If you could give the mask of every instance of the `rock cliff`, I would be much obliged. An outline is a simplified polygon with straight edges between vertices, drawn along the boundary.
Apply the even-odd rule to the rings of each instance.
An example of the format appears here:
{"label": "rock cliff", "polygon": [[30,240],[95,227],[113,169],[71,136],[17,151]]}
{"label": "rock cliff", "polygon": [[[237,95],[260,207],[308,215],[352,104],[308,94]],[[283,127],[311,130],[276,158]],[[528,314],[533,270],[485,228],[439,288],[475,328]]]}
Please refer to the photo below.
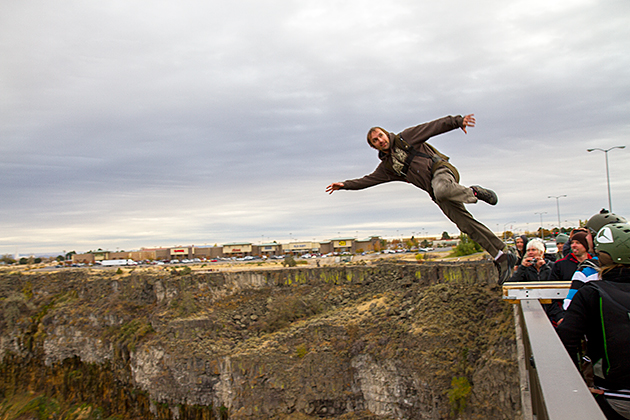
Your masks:
{"label": "rock cliff", "polygon": [[461,263],[383,264],[234,272],[150,272],[77,269],[46,273],[11,273],[0,276],[0,416],[18,418],[16,398],[27,394],[39,397],[37,408],[52,401],[68,413],[80,406],[84,418],[229,419],[448,419],[520,419],[518,372],[515,359],[515,340],[511,307],[502,301],[491,262],[479,261]]}

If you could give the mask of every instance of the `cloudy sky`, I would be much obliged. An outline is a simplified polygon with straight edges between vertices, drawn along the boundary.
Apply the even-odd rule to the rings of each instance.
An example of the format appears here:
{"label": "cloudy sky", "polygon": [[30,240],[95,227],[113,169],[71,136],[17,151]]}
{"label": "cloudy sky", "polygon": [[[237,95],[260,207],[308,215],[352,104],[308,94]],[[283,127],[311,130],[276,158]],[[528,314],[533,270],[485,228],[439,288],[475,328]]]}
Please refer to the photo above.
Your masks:
{"label": "cloudy sky", "polygon": [[129,249],[144,247],[324,239],[376,235],[388,238],[458,231],[424,192],[405,183],[390,183],[365,190],[325,193],[326,184],[369,174],[378,163],[376,153],[365,144],[366,129],[378,124],[394,132],[447,115],[474,113],[478,124],[466,134],[458,129],[430,140],[459,168],[464,185],[481,184],[499,193],[499,205],[475,204],[467,208],[493,231],[523,230],[558,224],[557,200],[563,225],[575,225],[608,205],[604,152],[586,152],[587,148],[629,147],[609,152],[613,212],[630,217],[630,3],[626,0],[594,1],[532,0],[468,2],[463,0],[235,1],[4,1],[0,7],[0,254]]}

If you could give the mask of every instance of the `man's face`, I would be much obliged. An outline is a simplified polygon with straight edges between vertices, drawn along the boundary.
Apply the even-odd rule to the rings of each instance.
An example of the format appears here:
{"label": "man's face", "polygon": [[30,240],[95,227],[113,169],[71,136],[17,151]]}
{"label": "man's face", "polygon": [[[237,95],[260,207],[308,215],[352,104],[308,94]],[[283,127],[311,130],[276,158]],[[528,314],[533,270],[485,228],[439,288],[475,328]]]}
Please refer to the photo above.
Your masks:
{"label": "man's face", "polygon": [[587,252],[586,248],[578,241],[576,240],[572,240],[571,243],[571,249],[574,254],[579,257],[583,255]]}
{"label": "man's face", "polygon": [[390,143],[389,138],[382,130],[377,129],[370,133],[369,140],[373,147],[380,151],[384,152],[388,151],[390,147]]}

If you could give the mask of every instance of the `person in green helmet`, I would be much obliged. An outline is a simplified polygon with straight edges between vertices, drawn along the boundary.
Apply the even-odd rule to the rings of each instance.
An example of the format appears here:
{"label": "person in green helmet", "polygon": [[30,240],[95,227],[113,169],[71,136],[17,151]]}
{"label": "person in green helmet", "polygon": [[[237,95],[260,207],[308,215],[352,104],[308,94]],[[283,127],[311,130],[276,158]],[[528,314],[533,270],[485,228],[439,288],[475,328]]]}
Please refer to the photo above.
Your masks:
{"label": "person in green helmet", "polygon": [[[587,382],[602,410],[608,419],[630,419],[630,360],[630,223],[613,223],[602,226],[595,238],[595,251],[598,255],[600,264],[598,281],[590,281],[578,290],[567,310],[563,320],[557,328],[557,332],[565,347],[578,368],[582,359],[591,361],[593,375],[585,375]],[[582,358],[582,343],[585,338],[586,344],[586,356]]]}
{"label": "person in green helmet", "polygon": [[[575,294],[582,286],[590,281],[599,279],[599,260],[597,256],[592,257],[580,262],[577,267],[571,278],[571,284],[570,289],[563,303],[563,309],[566,310]],[[589,234],[590,238],[588,243],[592,244],[592,237],[596,235],[605,225],[615,223],[627,223],[626,219],[613,213],[608,212],[608,210],[602,209],[599,213],[593,216],[587,221],[586,230]],[[589,252],[593,253],[593,249],[589,249]]]}

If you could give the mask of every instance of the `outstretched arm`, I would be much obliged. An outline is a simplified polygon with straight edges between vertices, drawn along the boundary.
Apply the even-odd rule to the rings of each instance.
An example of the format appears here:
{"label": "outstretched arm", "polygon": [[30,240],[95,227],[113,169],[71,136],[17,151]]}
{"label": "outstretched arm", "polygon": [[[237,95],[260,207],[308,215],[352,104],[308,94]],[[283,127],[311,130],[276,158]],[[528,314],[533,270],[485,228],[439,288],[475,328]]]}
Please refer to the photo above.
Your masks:
{"label": "outstretched arm", "polygon": [[326,192],[330,194],[331,194],[335,191],[340,189],[344,187],[344,183],[340,182],[335,182],[326,187]]}
{"label": "outstretched arm", "polygon": [[463,120],[461,129],[467,134],[467,127],[474,127],[476,122],[475,117],[474,119],[474,114],[470,114],[463,117]]}
{"label": "outstretched arm", "polygon": [[335,191],[340,189],[347,190],[359,190],[383,183],[397,180],[404,182],[405,178],[396,175],[392,170],[388,171],[386,168],[386,162],[381,162],[374,172],[361,178],[346,180],[342,182],[335,182],[326,187],[326,191],[330,194]]}

